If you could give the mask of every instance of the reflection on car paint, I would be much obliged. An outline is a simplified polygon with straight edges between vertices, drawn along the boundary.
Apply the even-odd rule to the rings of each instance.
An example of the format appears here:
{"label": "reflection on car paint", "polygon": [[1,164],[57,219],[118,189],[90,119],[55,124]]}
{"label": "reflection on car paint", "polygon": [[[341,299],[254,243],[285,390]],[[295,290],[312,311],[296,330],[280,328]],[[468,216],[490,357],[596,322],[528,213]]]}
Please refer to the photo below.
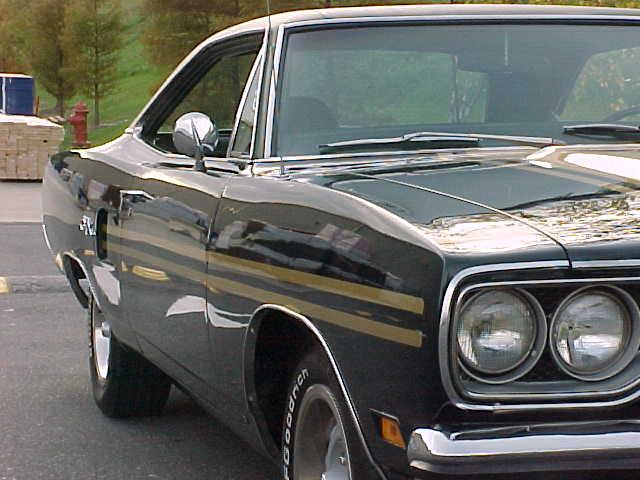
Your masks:
{"label": "reflection on car paint", "polygon": [[115,273],[115,268],[111,265],[102,262],[95,265],[92,268],[96,283],[107,299],[111,304],[116,306],[120,305],[121,297],[121,287],[120,282]]}

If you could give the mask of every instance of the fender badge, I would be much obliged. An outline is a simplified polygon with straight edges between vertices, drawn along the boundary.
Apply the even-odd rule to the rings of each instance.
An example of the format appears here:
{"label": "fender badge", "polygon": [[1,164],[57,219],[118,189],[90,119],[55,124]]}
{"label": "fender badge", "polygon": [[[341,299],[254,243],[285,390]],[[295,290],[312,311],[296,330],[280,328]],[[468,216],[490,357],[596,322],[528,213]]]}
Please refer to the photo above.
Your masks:
{"label": "fender badge", "polygon": [[79,230],[83,232],[85,236],[96,236],[96,232],[94,220],[92,220],[88,215],[83,215],[79,226]]}

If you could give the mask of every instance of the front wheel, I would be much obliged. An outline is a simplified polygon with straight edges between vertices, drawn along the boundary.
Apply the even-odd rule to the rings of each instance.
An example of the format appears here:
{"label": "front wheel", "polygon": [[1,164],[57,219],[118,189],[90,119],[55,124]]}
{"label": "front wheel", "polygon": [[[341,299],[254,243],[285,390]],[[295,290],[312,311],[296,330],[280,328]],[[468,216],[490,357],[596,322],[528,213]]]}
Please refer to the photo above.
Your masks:
{"label": "front wheel", "polygon": [[90,360],[89,365],[93,394],[96,404],[104,414],[110,417],[147,416],[160,414],[170,394],[171,383],[170,379],[143,357],[120,343],[114,336],[109,324],[96,304],[94,298],[90,297],[88,313],[89,325]]}
{"label": "front wheel", "polygon": [[372,478],[371,473],[367,471],[357,434],[334,375],[322,351],[316,350],[305,356],[296,369],[287,395],[282,434],[282,464],[284,480],[358,480]]}

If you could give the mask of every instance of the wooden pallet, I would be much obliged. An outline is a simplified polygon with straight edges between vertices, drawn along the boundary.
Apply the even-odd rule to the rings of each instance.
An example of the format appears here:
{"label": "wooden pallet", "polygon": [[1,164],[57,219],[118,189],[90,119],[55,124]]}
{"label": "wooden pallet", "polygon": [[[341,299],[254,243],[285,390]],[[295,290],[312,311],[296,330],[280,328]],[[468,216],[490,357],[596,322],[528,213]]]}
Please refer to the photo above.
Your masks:
{"label": "wooden pallet", "polygon": [[57,152],[64,138],[64,131],[63,127],[47,120],[36,117],[0,114],[0,179],[31,179],[35,180],[42,179],[49,156]]}

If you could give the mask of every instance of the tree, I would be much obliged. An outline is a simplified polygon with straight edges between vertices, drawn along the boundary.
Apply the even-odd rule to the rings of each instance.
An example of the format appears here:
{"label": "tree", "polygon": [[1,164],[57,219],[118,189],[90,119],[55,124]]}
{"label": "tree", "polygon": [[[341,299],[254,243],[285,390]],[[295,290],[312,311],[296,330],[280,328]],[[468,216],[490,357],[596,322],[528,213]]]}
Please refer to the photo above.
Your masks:
{"label": "tree", "polygon": [[142,12],[147,20],[147,27],[142,38],[147,53],[153,64],[169,69],[173,67],[199,43],[212,34],[229,26],[248,19],[267,15],[266,0],[143,0],[142,7]]}
{"label": "tree", "polygon": [[80,92],[90,97],[93,102],[93,127],[100,126],[100,101],[115,89],[117,82],[117,54],[121,47],[124,30],[120,0],[68,0],[64,17],[65,28],[63,36],[63,46],[69,60],[66,64],[64,70]]}
{"label": "tree", "polygon": [[23,44],[24,38],[23,31],[20,27],[23,17],[24,7],[18,3],[18,0],[0,0],[0,12],[4,13],[0,17],[0,72],[11,72],[15,73],[24,71],[23,52]]}
{"label": "tree", "polygon": [[28,12],[30,19],[30,27],[26,29],[24,42],[27,48],[28,63],[32,74],[43,87],[56,98],[56,111],[64,117],[65,102],[74,94],[73,82],[65,75],[64,68],[66,58],[62,47],[61,40],[64,27],[64,15],[66,0],[34,0]]}

